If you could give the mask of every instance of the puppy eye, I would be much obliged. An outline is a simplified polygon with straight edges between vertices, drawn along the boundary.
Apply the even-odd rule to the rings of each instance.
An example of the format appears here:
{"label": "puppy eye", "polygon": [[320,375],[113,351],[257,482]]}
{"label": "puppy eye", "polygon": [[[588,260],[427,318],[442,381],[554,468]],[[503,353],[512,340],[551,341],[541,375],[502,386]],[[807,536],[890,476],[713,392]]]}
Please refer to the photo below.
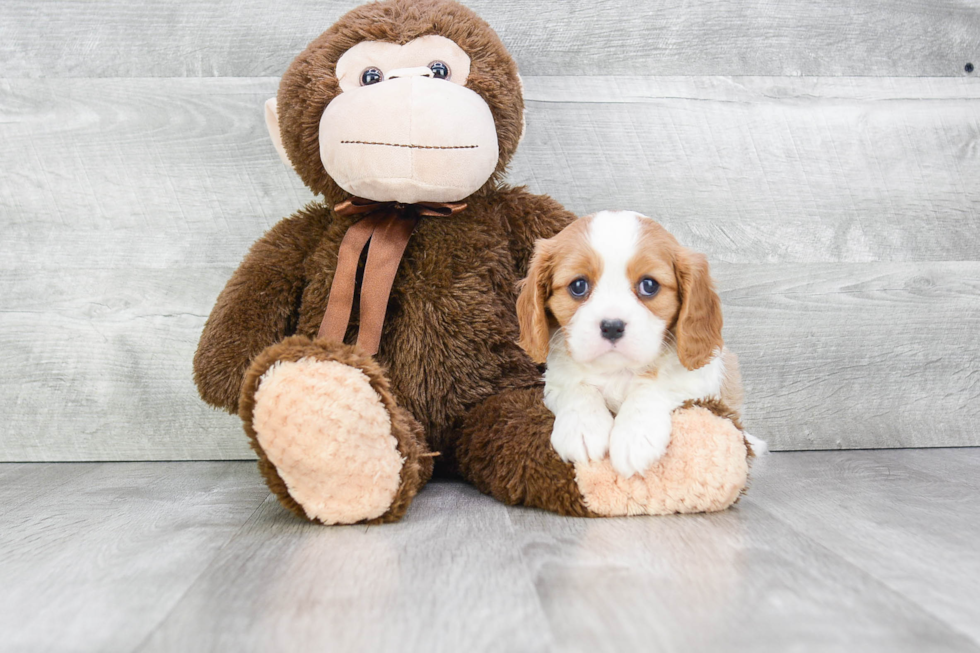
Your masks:
{"label": "puppy eye", "polygon": [[435,79],[448,79],[450,75],[449,67],[443,61],[434,61],[428,67],[432,72]]}
{"label": "puppy eye", "polygon": [[371,85],[383,81],[384,77],[382,71],[375,67],[369,67],[362,72],[360,82],[362,86]]}
{"label": "puppy eye", "polygon": [[582,277],[571,282],[568,286],[568,290],[571,295],[576,298],[582,298],[589,292],[589,284],[587,280]]}
{"label": "puppy eye", "polygon": [[652,297],[657,294],[660,288],[660,284],[654,279],[650,277],[644,277],[638,284],[638,294],[642,297]]}

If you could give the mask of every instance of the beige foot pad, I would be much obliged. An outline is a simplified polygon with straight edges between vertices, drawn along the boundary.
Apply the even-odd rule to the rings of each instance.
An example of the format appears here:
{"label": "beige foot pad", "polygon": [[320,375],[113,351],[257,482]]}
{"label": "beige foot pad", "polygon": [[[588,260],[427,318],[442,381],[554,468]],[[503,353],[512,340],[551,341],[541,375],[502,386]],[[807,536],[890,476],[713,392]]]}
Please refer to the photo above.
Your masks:
{"label": "beige foot pad", "polygon": [[350,524],[379,517],[388,510],[399,487],[401,470],[404,462],[392,432],[391,417],[362,370],[334,361],[319,361],[309,357],[295,361],[279,361],[263,374],[256,392],[252,423],[258,442],[286,485],[291,496],[304,510],[309,518],[328,524]]}
{"label": "beige foot pad", "polygon": [[644,476],[625,478],[614,471],[608,459],[575,466],[577,484],[587,507],[593,512],[602,516],[655,515],[720,511],[733,504],[746,486],[748,475],[747,452],[742,432],[729,420],[719,417],[702,406],[674,411],[671,441],[666,453]]}

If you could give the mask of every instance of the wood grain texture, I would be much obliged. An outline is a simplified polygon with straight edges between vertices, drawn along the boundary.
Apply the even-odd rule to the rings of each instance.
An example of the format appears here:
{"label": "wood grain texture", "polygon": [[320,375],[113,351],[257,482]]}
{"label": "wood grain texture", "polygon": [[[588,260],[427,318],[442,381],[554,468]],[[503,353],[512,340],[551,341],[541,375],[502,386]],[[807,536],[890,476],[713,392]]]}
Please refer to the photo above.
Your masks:
{"label": "wood grain texture", "polygon": [[[980,558],[977,554],[980,518],[976,472],[980,467],[980,452],[976,449],[945,450],[929,457],[914,451],[915,462],[906,466],[904,452],[850,452],[841,458],[828,451],[775,457],[762,482],[754,490],[752,502],[905,597],[915,593],[915,602],[975,641],[980,641],[980,623],[977,619],[977,583],[980,578]],[[950,467],[961,468],[969,464],[973,473],[949,473]],[[829,487],[842,500],[828,503],[826,496]]]}
{"label": "wood grain texture", "polygon": [[[861,567],[838,557],[797,529],[768,514],[757,502],[745,498],[732,511],[711,515],[669,517],[658,520],[567,520],[537,511],[515,510],[512,518],[559,650],[580,652],[657,651],[899,651],[904,650],[973,651],[976,642],[921,607],[911,593],[894,591]],[[833,522],[833,501],[844,495],[830,492],[813,500],[829,508],[822,518]],[[928,573],[915,575],[909,585],[930,583]],[[779,489],[794,482],[785,478]]]}
{"label": "wood grain texture", "polygon": [[[528,132],[510,179],[551,194],[580,214],[603,208],[631,208],[657,216],[686,244],[709,254],[724,297],[728,343],[741,354],[748,391],[748,425],[777,449],[978,445],[976,398],[980,188],[969,180],[980,178],[980,84],[956,79],[564,78],[527,78]],[[250,458],[235,419],[212,412],[198,400],[191,381],[191,357],[204,319],[235,265],[260,233],[312,197],[279,162],[262,126],[261,100],[275,92],[275,79],[158,79],[7,80],[0,86],[0,285],[4,293],[0,311],[0,403],[6,407],[7,436],[0,440],[0,460],[97,460]]]}
{"label": "wood grain texture", "polygon": [[915,264],[878,263],[747,266],[735,264],[713,265],[724,307],[726,345],[739,354],[746,391],[746,425],[751,432],[769,441],[775,449],[880,448],[924,446],[959,446],[980,444],[980,432],[975,428],[980,414],[980,341],[980,264],[974,262]]}
{"label": "wood grain texture", "polygon": [[980,83],[960,80],[736,78],[536,78],[527,81],[528,132],[511,173],[512,178],[548,192],[580,215],[611,207],[636,210],[661,220],[683,243],[708,254],[711,259],[745,263],[843,261],[976,260],[980,249],[980,187],[970,181],[980,177]]}
{"label": "wood grain texture", "polygon": [[[499,33],[526,75],[580,75],[585,74],[963,76],[965,63],[980,60],[980,4],[975,0],[867,0],[858,6],[846,1],[710,0],[693,4],[682,0],[626,1],[558,0],[530,3],[513,0],[466,0]],[[186,0],[140,7],[121,0],[86,2],[33,2],[29,0],[6,0],[0,7],[0,70],[9,77],[234,76],[280,75],[306,44],[361,0],[264,2],[253,0],[199,3]]]}
{"label": "wood grain texture", "polygon": [[[976,372],[980,365],[980,262],[899,264],[713,265],[726,313],[726,343],[740,355],[747,392],[746,425],[775,449],[799,449],[979,445],[980,393]],[[0,272],[0,283],[9,289],[0,318],[0,346],[7,354],[0,382],[0,404],[7,406],[5,431],[11,435],[0,440],[0,460],[149,460],[252,458],[237,418],[210,410],[198,398],[191,380],[191,357],[210,305],[231,272],[230,268],[75,270],[68,278],[60,271]]]}
{"label": "wood grain texture", "polygon": [[102,463],[75,463],[68,465],[50,464],[42,465],[26,463],[22,464],[9,464],[0,464],[0,519],[25,505],[38,501],[43,495],[60,492],[62,487],[86,476],[94,476],[102,467]]}
{"label": "wood grain texture", "polygon": [[935,456],[930,456],[931,450],[898,450],[882,451],[880,456],[874,458],[878,462],[885,465],[894,463],[910,469],[944,479],[954,480],[958,483],[966,484],[980,491],[980,451],[972,448],[964,448],[950,451],[949,455]]}
{"label": "wood grain texture", "polygon": [[381,527],[325,528],[300,521],[285,512],[272,497],[255,514],[139,651],[211,650],[288,651],[554,651],[539,597],[529,578],[509,515],[511,509],[460,483],[432,483],[412,506],[410,519]]}
{"label": "wood grain texture", "polygon": [[[184,463],[179,465],[137,463],[122,464],[30,466],[35,475],[0,485],[0,524],[0,633],[5,651],[131,651],[161,621],[199,576],[224,544],[268,495],[252,463]],[[7,499],[21,495],[25,486],[35,494],[34,500],[7,508]]]}
{"label": "wood grain texture", "polygon": [[121,267],[171,268],[198,265],[236,265],[250,245],[262,232],[312,199],[295,174],[279,162],[268,136],[262,115],[263,100],[276,94],[276,79],[143,80],[0,80],[0,175],[0,218],[4,227],[0,242],[3,267],[92,268]]}
{"label": "wood grain texture", "polygon": [[232,269],[97,269],[0,271],[0,284],[5,288],[4,307],[0,315],[0,349],[5,353],[0,380],[0,402],[5,408],[4,438],[0,442],[0,460],[138,460],[245,459],[253,457],[237,418],[211,409],[198,398],[193,381],[192,359],[205,317]]}
{"label": "wood grain texture", "polygon": [[[580,214],[613,207],[636,209],[660,219],[685,243],[719,259],[745,263],[841,261],[976,260],[980,247],[980,187],[970,181],[980,177],[980,84],[961,80],[686,79],[672,78],[611,79],[527,78],[528,132],[511,170],[511,180],[552,195]],[[275,79],[157,80],[0,80],[0,136],[7,145],[0,153],[3,266],[93,267],[235,265],[261,232],[312,198],[292,173],[279,163],[266,135],[260,105],[275,92]]]}
{"label": "wood grain texture", "polygon": [[[252,463],[29,464],[0,466],[0,631],[5,651],[379,651],[673,651],[909,651],[980,651],[975,587],[980,579],[973,543],[980,534],[977,488],[960,470],[980,468],[980,448],[910,451],[775,453],[758,462],[749,494],[729,511],[710,515],[600,519],[564,518],[534,510],[506,507],[459,482],[436,482],[425,488],[401,523],[374,527],[319,527],[296,520],[269,497]],[[38,498],[14,509],[1,509],[27,485]]]}

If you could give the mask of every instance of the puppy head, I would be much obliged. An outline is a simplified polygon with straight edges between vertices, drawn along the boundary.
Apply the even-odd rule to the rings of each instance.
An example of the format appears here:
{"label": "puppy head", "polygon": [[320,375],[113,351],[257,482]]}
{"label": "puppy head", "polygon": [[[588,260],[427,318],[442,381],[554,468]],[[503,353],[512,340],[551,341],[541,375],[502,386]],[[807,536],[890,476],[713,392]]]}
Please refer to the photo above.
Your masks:
{"label": "puppy head", "polygon": [[538,364],[546,361],[552,330],[562,328],[569,353],[576,362],[610,368],[642,368],[652,363],[666,342],[673,338],[680,361],[690,370],[704,365],[723,347],[721,301],[714,290],[705,257],[681,247],[673,236],[651,219],[636,213],[604,211],[578,220],[553,238],[538,242],[518,300],[518,314],[521,331],[520,344]]}

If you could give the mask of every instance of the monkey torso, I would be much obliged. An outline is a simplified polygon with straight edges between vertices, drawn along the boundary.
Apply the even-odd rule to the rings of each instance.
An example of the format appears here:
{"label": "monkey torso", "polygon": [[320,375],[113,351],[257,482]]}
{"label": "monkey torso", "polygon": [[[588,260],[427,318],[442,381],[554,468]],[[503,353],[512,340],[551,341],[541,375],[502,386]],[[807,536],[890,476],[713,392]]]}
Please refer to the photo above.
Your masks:
{"label": "monkey torso", "polygon": [[[460,420],[467,410],[498,391],[540,382],[540,371],[517,344],[519,334],[515,307],[518,282],[523,278],[533,242],[520,211],[522,206],[532,216],[530,226],[543,230],[539,237],[551,237],[573,217],[550,199],[539,198],[546,203],[545,215],[523,201],[530,197],[520,189],[504,188],[482,196],[468,198],[466,209],[450,217],[423,217],[411,237],[394,280],[377,359],[386,369],[394,396],[422,425],[431,448],[451,458],[452,446]],[[314,337],[321,325],[335,271],[340,243],[354,218],[338,216],[325,205],[310,205],[306,213],[319,220],[323,234],[305,263],[306,283],[298,309],[295,333]],[[358,309],[356,295],[345,343],[357,341]],[[359,269],[357,294],[361,284]]]}

